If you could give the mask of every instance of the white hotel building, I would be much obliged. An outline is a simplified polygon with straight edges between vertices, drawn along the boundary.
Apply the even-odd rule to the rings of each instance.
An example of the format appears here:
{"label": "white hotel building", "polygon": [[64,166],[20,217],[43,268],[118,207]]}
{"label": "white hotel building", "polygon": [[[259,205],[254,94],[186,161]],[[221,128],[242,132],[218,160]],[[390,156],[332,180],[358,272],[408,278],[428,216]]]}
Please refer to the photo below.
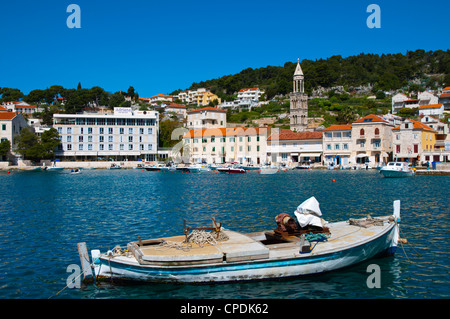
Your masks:
{"label": "white hotel building", "polygon": [[159,114],[155,111],[132,111],[131,108],[114,108],[114,114],[54,114],[53,119],[53,127],[59,132],[61,143],[56,151],[56,155],[64,160],[94,160],[111,158],[118,161],[127,160],[131,161],[141,159],[147,161],[153,161],[157,159],[157,154],[159,119]]}

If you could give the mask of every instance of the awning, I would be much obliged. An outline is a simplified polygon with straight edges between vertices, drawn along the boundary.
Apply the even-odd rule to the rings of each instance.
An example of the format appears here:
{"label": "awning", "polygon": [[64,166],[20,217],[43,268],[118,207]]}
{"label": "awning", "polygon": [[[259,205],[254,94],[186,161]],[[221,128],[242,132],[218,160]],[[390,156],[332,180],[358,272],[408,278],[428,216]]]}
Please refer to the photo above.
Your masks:
{"label": "awning", "polygon": [[297,156],[300,154],[298,153],[290,153],[291,156]]}
{"label": "awning", "polygon": [[323,154],[319,153],[303,153],[299,156],[302,157],[319,157]]}
{"label": "awning", "polygon": [[359,158],[367,157],[370,156],[365,153],[360,153],[362,154],[357,154],[356,157]]}

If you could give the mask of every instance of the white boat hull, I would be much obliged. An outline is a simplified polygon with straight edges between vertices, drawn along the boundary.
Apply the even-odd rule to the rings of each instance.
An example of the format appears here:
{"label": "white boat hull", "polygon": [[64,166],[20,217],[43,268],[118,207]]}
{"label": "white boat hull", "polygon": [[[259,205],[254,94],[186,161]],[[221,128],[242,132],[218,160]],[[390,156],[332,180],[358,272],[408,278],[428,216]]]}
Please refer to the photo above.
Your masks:
{"label": "white boat hull", "polygon": [[414,172],[410,171],[403,171],[391,170],[387,170],[381,169],[380,172],[384,177],[391,178],[396,178],[409,177],[414,176]]}
{"label": "white boat hull", "polygon": [[276,249],[270,254],[269,258],[264,258],[257,260],[247,260],[232,262],[227,261],[195,265],[148,265],[139,263],[134,257],[117,256],[117,257],[102,255],[95,264],[95,275],[106,278],[113,278],[117,280],[124,280],[154,282],[171,282],[194,283],[223,282],[242,281],[289,277],[317,274],[336,270],[362,262],[379,255],[393,255],[397,247],[398,235],[398,224],[393,222],[385,225],[381,231],[375,235],[366,238],[355,243],[350,242],[342,249],[327,248],[326,244],[319,243],[321,247],[304,254],[299,252],[299,246],[287,255],[279,255],[280,251]]}

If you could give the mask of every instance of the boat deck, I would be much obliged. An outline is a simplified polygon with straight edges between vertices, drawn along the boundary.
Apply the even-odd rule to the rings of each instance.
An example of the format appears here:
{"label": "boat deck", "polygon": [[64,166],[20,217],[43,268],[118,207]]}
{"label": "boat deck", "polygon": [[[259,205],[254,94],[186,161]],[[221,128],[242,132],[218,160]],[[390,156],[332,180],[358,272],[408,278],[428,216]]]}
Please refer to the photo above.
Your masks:
{"label": "boat deck", "polygon": [[185,236],[166,237],[153,240],[149,244],[134,242],[128,244],[128,249],[141,264],[181,266],[186,265],[220,263],[227,262],[227,263],[265,259],[280,259],[293,257],[318,255],[350,248],[371,240],[392,226],[386,217],[381,226],[372,225],[367,228],[351,225],[347,221],[327,224],[331,234],[327,241],[311,242],[312,252],[305,254],[300,254],[300,238],[292,236],[287,238],[282,242],[266,242],[266,235],[274,232],[260,232],[248,234],[243,234],[226,229],[220,230],[227,235],[229,239],[225,241],[218,241],[216,245],[208,244],[200,246],[196,243],[184,244]]}

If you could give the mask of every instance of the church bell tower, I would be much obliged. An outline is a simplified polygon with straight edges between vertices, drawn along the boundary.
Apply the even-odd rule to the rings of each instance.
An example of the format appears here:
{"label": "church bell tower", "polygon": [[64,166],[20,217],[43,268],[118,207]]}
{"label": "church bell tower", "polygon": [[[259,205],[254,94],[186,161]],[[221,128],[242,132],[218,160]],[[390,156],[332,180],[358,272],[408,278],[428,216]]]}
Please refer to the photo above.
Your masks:
{"label": "church bell tower", "polygon": [[307,126],[308,122],[308,97],[304,90],[304,76],[298,59],[297,66],[293,78],[293,91],[290,95],[290,130],[298,132],[302,132],[306,131]]}

